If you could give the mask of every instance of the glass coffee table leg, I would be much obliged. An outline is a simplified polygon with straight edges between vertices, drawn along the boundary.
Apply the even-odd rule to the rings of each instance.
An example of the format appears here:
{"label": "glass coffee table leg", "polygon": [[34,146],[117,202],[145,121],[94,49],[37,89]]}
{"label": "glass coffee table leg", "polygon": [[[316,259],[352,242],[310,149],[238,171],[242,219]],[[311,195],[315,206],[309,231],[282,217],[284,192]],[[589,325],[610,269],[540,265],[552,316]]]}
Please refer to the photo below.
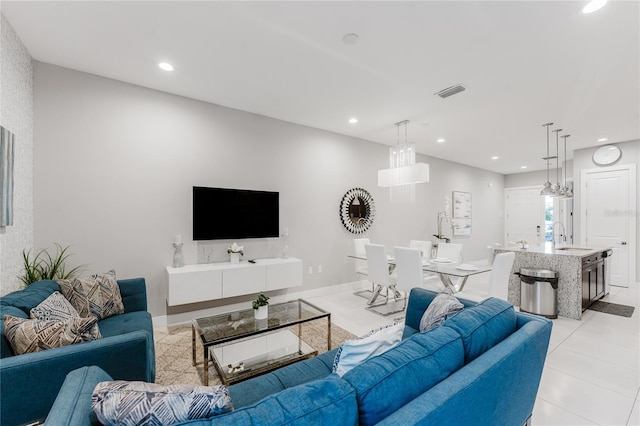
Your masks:
{"label": "glass coffee table leg", "polygon": [[196,366],[196,335],[195,328],[192,324],[192,366]]}
{"label": "glass coffee table leg", "polygon": [[208,351],[206,347],[204,349],[204,362],[203,360],[204,368],[204,376],[203,380],[204,386],[208,386],[209,380],[209,360]]}

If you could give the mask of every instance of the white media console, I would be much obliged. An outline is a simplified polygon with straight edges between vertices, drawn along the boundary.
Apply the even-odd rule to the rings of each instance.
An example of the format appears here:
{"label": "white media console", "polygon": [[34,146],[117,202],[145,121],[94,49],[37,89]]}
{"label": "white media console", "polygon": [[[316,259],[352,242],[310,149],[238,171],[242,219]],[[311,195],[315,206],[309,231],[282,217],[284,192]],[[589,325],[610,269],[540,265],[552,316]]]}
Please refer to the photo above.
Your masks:
{"label": "white media console", "polygon": [[302,285],[303,275],[303,265],[302,260],[295,258],[269,258],[265,259],[256,259],[254,264],[245,261],[235,264],[229,262],[206,264],[187,265],[179,268],[167,267],[168,283],[168,292],[167,305],[172,306],[193,303],[267,291],[288,288]]}

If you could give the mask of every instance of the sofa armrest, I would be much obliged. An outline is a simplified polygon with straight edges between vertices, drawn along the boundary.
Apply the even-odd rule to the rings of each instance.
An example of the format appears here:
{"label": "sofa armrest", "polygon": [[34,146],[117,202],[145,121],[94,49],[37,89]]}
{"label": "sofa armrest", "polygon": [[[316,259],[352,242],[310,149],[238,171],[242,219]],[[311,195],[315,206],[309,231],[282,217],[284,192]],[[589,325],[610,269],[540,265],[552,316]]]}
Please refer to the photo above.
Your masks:
{"label": "sofa armrest", "polygon": [[92,397],[93,391],[98,383],[113,380],[108,374],[98,367],[93,366],[79,368],[71,372],[66,376],[65,380],[45,421],[45,426],[58,426],[60,425],[73,426],[101,425],[92,408]]}
{"label": "sofa armrest", "polygon": [[497,425],[513,425],[524,424],[532,412],[538,389],[546,356],[552,326],[550,321],[539,318],[528,318],[518,323],[523,326],[504,340],[432,388],[384,419],[379,425],[413,424],[418,425],[454,423],[492,426]]}
{"label": "sofa armrest", "polygon": [[147,306],[146,283],[144,278],[135,278],[131,279],[117,280],[119,287],[125,310],[125,313],[136,311],[147,311]]}
{"label": "sofa armrest", "polygon": [[[2,425],[15,425],[44,419],[49,411],[68,373],[80,367],[97,365],[115,379],[153,382],[155,378],[155,359],[153,359],[153,337],[146,331],[134,331],[122,335],[107,337],[96,341],[86,342],[40,352],[19,355],[2,359],[0,366],[0,381],[4,389],[0,394],[0,406],[2,410]],[[130,354],[124,361],[123,354]]]}

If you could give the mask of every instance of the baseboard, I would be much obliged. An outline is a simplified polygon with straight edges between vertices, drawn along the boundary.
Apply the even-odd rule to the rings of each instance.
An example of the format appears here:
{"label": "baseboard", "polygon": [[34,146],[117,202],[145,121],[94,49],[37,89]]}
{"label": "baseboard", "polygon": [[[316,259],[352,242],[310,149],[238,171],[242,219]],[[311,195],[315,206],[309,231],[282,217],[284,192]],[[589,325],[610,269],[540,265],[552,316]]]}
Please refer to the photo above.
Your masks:
{"label": "baseboard", "polygon": [[[180,313],[178,314],[158,316],[152,318],[154,327],[163,327],[190,324],[193,319],[225,313],[238,310],[246,309],[250,307],[245,301],[241,303],[235,303],[222,306]],[[296,291],[294,287],[284,295],[278,295],[271,298],[271,303],[279,303],[294,299],[308,299],[348,291],[354,291],[369,287],[370,283],[366,280],[353,282],[345,283],[337,285],[306,290]]]}

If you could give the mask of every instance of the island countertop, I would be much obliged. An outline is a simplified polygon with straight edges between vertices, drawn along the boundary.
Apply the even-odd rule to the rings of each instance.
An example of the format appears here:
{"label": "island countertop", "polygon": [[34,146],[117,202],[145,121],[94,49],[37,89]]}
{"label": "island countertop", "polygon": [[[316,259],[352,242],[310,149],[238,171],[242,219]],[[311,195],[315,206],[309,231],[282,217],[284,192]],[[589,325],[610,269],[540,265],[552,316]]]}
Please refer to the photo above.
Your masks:
{"label": "island countertop", "polygon": [[[522,268],[535,268],[555,271],[558,275],[557,299],[558,303],[558,315],[573,319],[582,319],[582,296],[583,291],[582,274],[583,260],[587,257],[596,255],[611,249],[610,247],[583,247],[574,245],[568,246],[558,246],[554,249],[551,242],[529,247],[525,249],[515,246],[494,249],[494,253],[509,252],[515,252],[516,254],[512,271],[516,273]],[[515,305],[520,305],[520,277],[512,273],[509,284],[509,301]]]}
{"label": "island countertop", "polygon": [[529,247],[525,249],[515,246],[501,248],[502,251],[524,252],[544,254],[552,255],[569,256],[585,257],[606,251],[611,249],[611,247],[583,247],[575,245],[557,245],[554,249],[552,243],[548,242],[538,245],[529,246]]}

